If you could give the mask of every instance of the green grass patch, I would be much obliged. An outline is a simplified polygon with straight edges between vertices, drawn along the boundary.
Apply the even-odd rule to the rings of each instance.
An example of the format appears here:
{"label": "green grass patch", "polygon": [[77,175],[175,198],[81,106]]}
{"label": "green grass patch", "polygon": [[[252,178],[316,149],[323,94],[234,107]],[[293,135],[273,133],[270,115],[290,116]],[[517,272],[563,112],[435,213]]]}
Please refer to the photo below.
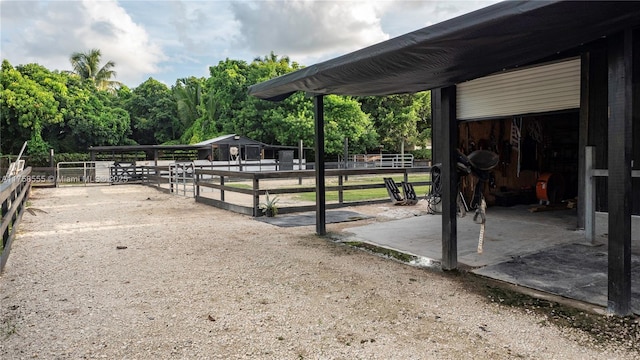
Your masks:
{"label": "green grass patch", "polygon": [[[384,185],[384,176],[349,176],[347,181],[342,182],[346,186],[352,185],[375,184],[379,184],[382,188],[369,189],[347,190],[343,191],[343,198],[345,202],[353,202],[385,199],[389,196]],[[315,191],[310,192],[292,194],[293,200],[306,201],[314,202],[316,198]],[[252,184],[244,182],[225,182],[226,186],[244,189],[253,189]],[[429,185],[414,186],[414,190],[418,198],[423,198],[425,194],[429,191],[430,187]],[[430,174],[414,175],[409,177],[410,183],[430,181]],[[338,191],[326,191],[326,201],[333,202],[338,201],[339,195]],[[324,185],[331,186],[338,186],[338,179],[335,177],[328,177]],[[391,176],[398,185],[403,181],[403,175],[398,176]],[[292,188],[309,187],[309,185],[296,185],[288,185],[285,187]]]}
{"label": "green grass patch", "polygon": [[[343,195],[344,201],[349,202],[384,199],[389,196],[385,187],[372,189],[348,190],[343,191]],[[379,184],[383,186],[385,176],[353,176],[348,178],[348,181],[344,181],[343,185]],[[315,201],[315,192],[301,193],[296,195],[295,199],[306,201]],[[429,190],[430,186],[426,185],[414,186],[414,190],[418,198],[422,198]],[[410,182],[423,182],[430,181],[430,175],[417,175],[410,177]],[[325,195],[327,201],[338,201],[339,194],[338,191],[327,191]],[[339,181],[335,178],[328,178],[325,184],[328,186],[337,186]],[[403,181],[403,176],[391,176],[398,185]]]}
{"label": "green grass patch", "polygon": [[17,329],[16,325],[11,319],[7,319],[3,324],[1,332],[3,335],[5,341],[8,338],[12,335],[17,333]]}

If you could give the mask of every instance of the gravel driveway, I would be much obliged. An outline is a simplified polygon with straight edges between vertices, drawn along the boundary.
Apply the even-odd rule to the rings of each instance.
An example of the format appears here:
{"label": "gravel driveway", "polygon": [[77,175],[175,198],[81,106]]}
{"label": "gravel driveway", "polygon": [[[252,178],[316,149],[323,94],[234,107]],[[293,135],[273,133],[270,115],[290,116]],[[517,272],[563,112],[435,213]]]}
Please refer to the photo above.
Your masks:
{"label": "gravel driveway", "polygon": [[0,277],[0,359],[80,359],[84,358],[129,359],[373,359],[590,359],[635,358],[638,354],[627,353],[613,345],[602,345],[578,330],[558,328],[533,313],[495,303],[465,288],[464,283],[437,271],[412,267],[314,236],[315,226],[281,228],[138,185],[34,189],[30,207],[48,212],[26,213],[4,272]]}

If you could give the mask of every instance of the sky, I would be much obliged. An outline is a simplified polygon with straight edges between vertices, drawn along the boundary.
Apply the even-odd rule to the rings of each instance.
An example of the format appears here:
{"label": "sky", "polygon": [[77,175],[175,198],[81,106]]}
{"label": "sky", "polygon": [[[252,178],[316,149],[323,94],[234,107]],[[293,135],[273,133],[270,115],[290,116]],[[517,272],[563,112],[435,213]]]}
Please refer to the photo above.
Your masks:
{"label": "sky", "polygon": [[133,89],[150,77],[172,86],[177,79],[191,76],[209,77],[209,68],[228,58],[250,62],[257,57],[265,57],[273,51],[277,56],[285,56],[302,65],[309,66],[496,3],[498,0],[443,0],[439,1],[385,0],[364,1],[328,0],[195,1],[157,1],[76,0],[72,1],[0,0],[0,58],[8,60],[13,65],[37,63],[51,70],[71,70],[69,58],[72,53],[100,49],[103,63],[110,60],[116,63],[117,80]]}

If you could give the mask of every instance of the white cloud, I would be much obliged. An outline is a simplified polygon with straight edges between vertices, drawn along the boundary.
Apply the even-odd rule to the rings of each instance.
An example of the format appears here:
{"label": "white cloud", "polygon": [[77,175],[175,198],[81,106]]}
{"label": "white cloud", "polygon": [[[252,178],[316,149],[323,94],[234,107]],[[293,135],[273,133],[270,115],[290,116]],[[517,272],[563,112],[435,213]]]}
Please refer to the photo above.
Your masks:
{"label": "white cloud", "polygon": [[491,4],[494,0],[456,1],[452,0],[434,1],[390,0],[363,1],[357,0],[320,0],[208,1],[196,0],[174,1],[116,0],[32,1],[0,0],[0,57],[8,59],[14,65],[36,62],[50,69],[70,70],[69,56],[74,52],[97,48],[102,51],[103,61],[112,60],[116,63],[117,79],[133,88],[150,76],[171,85],[179,78],[190,76],[208,76],[208,67],[228,58],[248,61],[274,52],[306,66],[365,47]]}
{"label": "white cloud", "polygon": [[384,2],[353,1],[269,0],[254,2],[233,2],[232,7],[236,17],[241,24],[244,45],[257,55],[266,55],[273,51],[279,55],[286,55],[299,62],[304,63],[306,59],[318,58],[331,54],[347,52],[385,40],[390,37],[381,30],[381,10],[389,4]]}
{"label": "white cloud", "polygon": [[145,29],[155,42],[161,45],[167,57],[160,63],[163,73],[159,79],[169,85],[173,84],[177,78],[189,76],[208,76],[208,66],[214,65],[226,57],[237,59],[243,59],[252,58],[236,42],[240,34],[240,27],[230,9],[230,1],[192,1],[120,1],[121,5],[137,23],[144,24]]}
{"label": "white cloud", "polygon": [[286,55],[298,62],[309,64],[351,52],[421,28],[495,3],[498,0],[451,1],[382,0],[372,1],[338,0],[264,0],[266,1],[233,2],[231,7],[241,26],[244,46],[257,55],[265,55],[272,51],[279,55]]}
{"label": "white cloud", "polygon": [[134,23],[131,18],[115,1],[82,1],[85,8],[86,23],[82,27],[74,29],[77,39],[83,43],[83,49],[96,48],[101,49],[104,60],[113,60],[116,64],[116,70],[121,81],[128,82],[135,80],[139,81],[144,74],[158,72],[158,63],[163,60],[164,56],[159,46],[151,42],[147,33],[144,28]]}
{"label": "white cloud", "polygon": [[144,28],[134,23],[129,15],[114,1],[78,1],[26,2],[2,1],[2,45],[0,55],[15,65],[36,62],[50,69],[70,70],[69,56],[74,52],[97,48],[101,50],[103,63],[109,60],[116,62],[117,80],[127,83],[138,83],[145,74],[159,71],[158,64],[164,57],[161,48],[150,40]]}
{"label": "white cloud", "polygon": [[398,0],[389,2],[394,4],[386,8],[382,21],[382,28],[393,37],[394,37],[426,27],[470,12],[493,4],[501,0],[464,0],[430,1]]}

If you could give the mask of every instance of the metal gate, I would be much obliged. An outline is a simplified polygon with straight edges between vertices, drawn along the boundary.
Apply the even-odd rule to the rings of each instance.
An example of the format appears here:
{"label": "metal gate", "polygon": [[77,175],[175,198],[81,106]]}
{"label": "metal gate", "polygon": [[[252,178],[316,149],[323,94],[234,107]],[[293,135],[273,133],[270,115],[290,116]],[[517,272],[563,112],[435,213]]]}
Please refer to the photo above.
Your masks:
{"label": "metal gate", "polygon": [[96,162],[58,162],[56,165],[56,174],[55,183],[57,187],[63,185],[82,185],[86,186],[87,184],[96,182]]}
{"label": "metal gate", "polygon": [[177,195],[193,197],[195,196],[194,169],[194,162],[186,162],[184,163],[173,163],[169,165],[169,180],[170,192]]}
{"label": "metal gate", "polygon": [[142,168],[137,166],[135,162],[115,162],[109,169],[109,181],[113,184],[121,184],[135,182],[140,182],[142,179]]}

